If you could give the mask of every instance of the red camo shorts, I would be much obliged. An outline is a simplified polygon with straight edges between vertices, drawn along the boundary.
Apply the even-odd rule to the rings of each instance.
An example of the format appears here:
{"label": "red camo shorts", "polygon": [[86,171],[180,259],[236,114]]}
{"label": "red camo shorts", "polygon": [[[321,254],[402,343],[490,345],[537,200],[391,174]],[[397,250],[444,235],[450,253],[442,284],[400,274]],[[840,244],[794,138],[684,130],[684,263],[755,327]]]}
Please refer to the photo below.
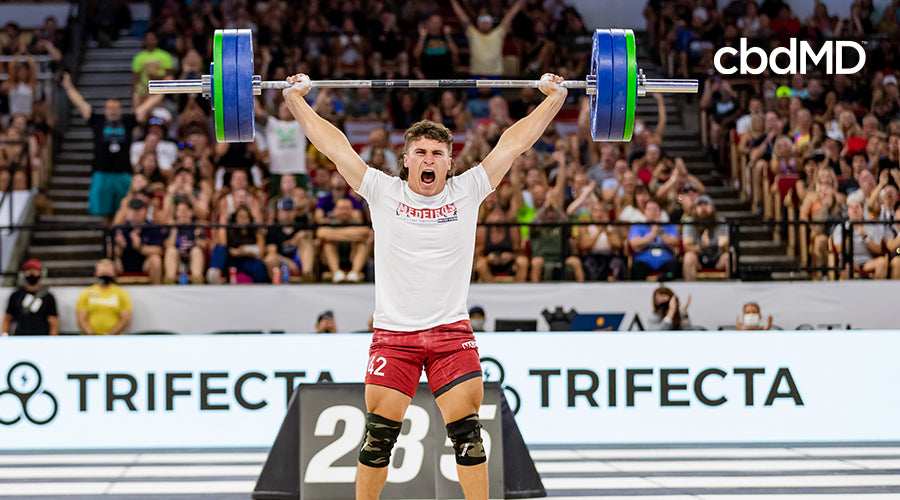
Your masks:
{"label": "red camo shorts", "polygon": [[433,395],[437,397],[459,383],[482,375],[478,351],[474,335],[468,319],[419,331],[403,332],[375,329],[370,349],[365,383],[391,388],[413,397],[417,389],[423,368]]}

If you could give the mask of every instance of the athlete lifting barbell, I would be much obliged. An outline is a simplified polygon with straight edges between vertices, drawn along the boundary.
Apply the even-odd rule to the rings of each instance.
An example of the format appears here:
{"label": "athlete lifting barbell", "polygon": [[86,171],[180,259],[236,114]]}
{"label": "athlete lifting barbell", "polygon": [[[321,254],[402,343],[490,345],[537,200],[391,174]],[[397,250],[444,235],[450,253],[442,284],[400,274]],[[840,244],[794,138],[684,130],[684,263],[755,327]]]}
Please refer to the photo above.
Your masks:
{"label": "athlete lifting barbell", "polygon": [[[201,92],[209,95],[214,105],[218,141],[253,141],[253,96],[263,88],[282,88],[288,106],[312,144],[335,164],[347,183],[368,201],[375,233],[375,326],[365,380],[367,416],[365,440],[359,454],[356,483],[356,499],[377,499],[386,480],[393,446],[424,369],[455,451],[459,481],[467,499],[488,500],[488,472],[478,413],[483,397],[482,373],[474,335],[468,320],[467,301],[478,209],[484,198],[498,186],[517,157],[532,147],[563,105],[569,88],[585,88],[591,96],[591,119],[593,140],[622,141],[631,139],[636,97],[648,91],[697,92],[697,81],[645,80],[636,69],[633,34],[624,30],[596,30],[590,75],[582,82],[566,82],[559,76],[546,74],[538,81],[415,80],[387,81],[313,81],[301,73],[282,82],[263,82],[252,74],[252,46],[249,30],[227,30],[215,33],[213,73],[200,80],[150,82],[150,93]],[[303,98],[313,87],[361,87],[536,87],[547,96],[530,114],[510,126],[479,165],[453,176],[451,158],[453,135],[445,126],[429,121],[419,121],[406,131],[399,179],[367,166],[340,130],[317,114]]]}

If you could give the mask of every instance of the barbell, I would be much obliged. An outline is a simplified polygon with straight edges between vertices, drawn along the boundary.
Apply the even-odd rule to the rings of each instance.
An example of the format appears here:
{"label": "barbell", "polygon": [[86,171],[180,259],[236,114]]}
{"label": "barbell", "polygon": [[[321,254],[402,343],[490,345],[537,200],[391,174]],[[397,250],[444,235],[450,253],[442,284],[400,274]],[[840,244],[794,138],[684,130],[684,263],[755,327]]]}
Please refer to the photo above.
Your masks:
{"label": "barbell", "polygon": [[[631,30],[619,29],[598,29],[593,33],[590,72],[584,80],[568,80],[561,83],[564,87],[582,89],[590,96],[590,121],[593,141],[630,142],[633,131],[636,98],[651,93],[697,93],[699,86],[698,80],[647,79],[636,63],[635,37]],[[254,67],[252,33],[249,29],[215,30],[213,44],[213,61],[210,65],[210,74],[194,80],[154,80],[149,82],[149,94],[200,93],[211,100],[214,115],[216,138],[218,142],[252,142],[255,137],[255,114],[254,95],[260,95],[263,89],[282,89],[291,86],[285,81],[262,81],[260,75],[253,75]],[[310,86],[320,88],[472,88],[477,87],[500,88],[538,88],[540,80],[499,80],[444,79],[438,80],[313,80]]]}

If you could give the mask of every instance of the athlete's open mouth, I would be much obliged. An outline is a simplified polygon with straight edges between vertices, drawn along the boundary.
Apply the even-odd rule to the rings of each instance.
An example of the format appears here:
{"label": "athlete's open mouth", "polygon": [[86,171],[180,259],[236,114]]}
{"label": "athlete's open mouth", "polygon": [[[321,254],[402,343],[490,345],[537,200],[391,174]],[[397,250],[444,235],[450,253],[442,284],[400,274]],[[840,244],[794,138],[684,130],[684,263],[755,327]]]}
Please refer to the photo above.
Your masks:
{"label": "athlete's open mouth", "polygon": [[434,171],[430,170],[423,170],[421,176],[421,180],[423,184],[430,184],[435,181],[436,177]]}

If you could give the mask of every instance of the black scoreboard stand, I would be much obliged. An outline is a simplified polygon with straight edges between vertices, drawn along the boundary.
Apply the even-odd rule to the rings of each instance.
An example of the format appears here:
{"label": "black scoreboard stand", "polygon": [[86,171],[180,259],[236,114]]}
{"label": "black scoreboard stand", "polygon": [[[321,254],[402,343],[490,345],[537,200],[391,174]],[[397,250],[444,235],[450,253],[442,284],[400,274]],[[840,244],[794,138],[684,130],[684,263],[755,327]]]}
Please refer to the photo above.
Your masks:
{"label": "black scoreboard stand", "polygon": [[[365,430],[364,383],[346,384],[325,383],[321,384],[300,384],[290,399],[286,415],[251,497],[256,500],[329,500],[353,498],[357,458]],[[381,499],[458,499],[464,497],[457,479],[454,455],[441,415],[427,384],[420,384],[404,420],[400,436],[394,448],[387,482],[382,492]],[[483,425],[482,436],[489,458],[490,498],[545,498],[546,493],[499,384],[487,382],[480,414]]]}

